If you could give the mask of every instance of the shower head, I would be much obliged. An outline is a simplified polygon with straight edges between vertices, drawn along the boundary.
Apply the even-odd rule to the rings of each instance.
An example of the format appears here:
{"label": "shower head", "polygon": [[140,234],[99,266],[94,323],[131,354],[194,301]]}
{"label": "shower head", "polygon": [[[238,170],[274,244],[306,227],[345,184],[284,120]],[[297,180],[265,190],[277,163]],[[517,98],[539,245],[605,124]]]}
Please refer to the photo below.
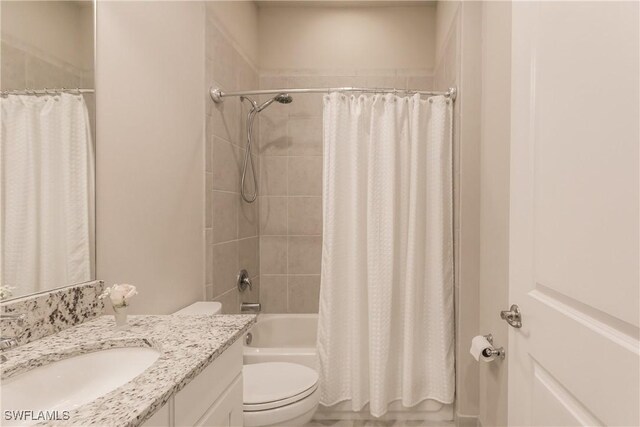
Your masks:
{"label": "shower head", "polygon": [[268,100],[256,108],[256,110],[258,113],[262,111],[270,105],[275,101],[282,104],[288,104],[292,102],[293,101],[292,97],[288,94],[285,93],[281,93]]}
{"label": "shower head", "polygon": [[288,104],[292,102],[294,100],[293,99],[289,94],[285,93],[281,93],[281,94],[276,95],[275,100],[280,103],[283,104]]}

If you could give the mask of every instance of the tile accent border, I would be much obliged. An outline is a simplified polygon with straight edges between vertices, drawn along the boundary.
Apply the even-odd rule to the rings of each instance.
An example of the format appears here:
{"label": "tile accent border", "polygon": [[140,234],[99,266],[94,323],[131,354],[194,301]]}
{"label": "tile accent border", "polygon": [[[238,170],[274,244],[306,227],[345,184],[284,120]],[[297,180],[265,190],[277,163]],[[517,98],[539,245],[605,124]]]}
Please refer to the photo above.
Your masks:
{"label": "tile accent border", "polygon": [[69,286],[0,303],[0,313],[5,314],[25,314],[25,319],[22,327],[17,326],[15,322],[3,321],[0,327],[0,335],[4,337],[16,337],[20,346],[100,316],[104,310],[104,302],[97,297],[104,291],[104,281],[93,281],[82,284]]}

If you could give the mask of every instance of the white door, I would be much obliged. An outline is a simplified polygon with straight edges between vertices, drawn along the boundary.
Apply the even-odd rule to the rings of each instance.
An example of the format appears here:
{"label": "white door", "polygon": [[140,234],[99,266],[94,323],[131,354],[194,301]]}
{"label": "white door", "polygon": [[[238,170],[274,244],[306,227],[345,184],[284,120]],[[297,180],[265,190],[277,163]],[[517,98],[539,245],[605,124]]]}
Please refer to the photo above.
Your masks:
{"label": "white door", "polygon": [[512,28],[511,202],[510,247],[510,302],[521,307],[523,328],[511,328],[507,357],[509,372],[509,426],[542,425],[599,425],[640,426],[639,362],[639,89],[639,8],[637,2],[514,2]]}

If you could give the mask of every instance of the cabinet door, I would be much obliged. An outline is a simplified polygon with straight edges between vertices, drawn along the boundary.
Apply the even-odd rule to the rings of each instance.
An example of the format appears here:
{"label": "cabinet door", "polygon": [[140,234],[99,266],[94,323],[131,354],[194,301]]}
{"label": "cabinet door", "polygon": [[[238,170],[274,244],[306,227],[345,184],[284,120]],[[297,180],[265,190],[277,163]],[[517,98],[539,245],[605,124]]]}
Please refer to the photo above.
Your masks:
{"label": "cabinet door", "polygon": [[243,427],[243,390],[242,375],[240,374],[223,394],[207,411],[197,423],[196,426],[217,427]]}
{"label": "cabinet door", "polygon": [[175,426],[193,426],[208,412],[212,405],[218,402],[242,371],[242,340],[238,340],[231,347],[227,349],[214,361],[179,392],[175,396]]}
{"label": "cabinet door", "polygon": [[168,402],[156,412],[153,416],[143,423],[143,427],[173,427],[173,416],[172,412],[173,398]]}

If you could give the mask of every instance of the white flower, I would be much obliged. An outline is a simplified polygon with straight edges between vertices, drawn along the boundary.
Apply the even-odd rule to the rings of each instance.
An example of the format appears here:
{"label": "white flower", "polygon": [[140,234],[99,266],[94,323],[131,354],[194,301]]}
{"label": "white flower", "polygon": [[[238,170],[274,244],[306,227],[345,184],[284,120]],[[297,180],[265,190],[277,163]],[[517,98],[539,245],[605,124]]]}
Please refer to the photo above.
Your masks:
{"label": "white flower", "polygon": [[138,294],[135,286],[127,284],[115,284],[112,286],[106,288],[99,298],[103,298],[110,297],[110,299],[114,308],[119,308],[128,306],[129,299]]}

